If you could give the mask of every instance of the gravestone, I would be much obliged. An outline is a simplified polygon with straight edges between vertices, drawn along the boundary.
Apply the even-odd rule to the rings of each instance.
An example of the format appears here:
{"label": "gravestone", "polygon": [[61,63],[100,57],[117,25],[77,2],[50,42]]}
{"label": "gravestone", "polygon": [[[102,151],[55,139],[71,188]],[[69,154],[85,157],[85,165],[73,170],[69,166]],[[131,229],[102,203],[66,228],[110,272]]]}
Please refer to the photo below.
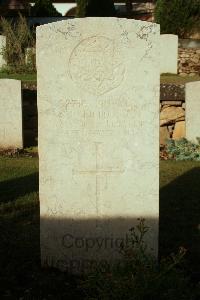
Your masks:
{"label": "gravestone", "polygon": [[29,65],[33,63],[33,61],[35,54],[35,48],[33,47],[29,48],[31,47],[25,49],[25,61],[26,65]]}
{"label": "gravestone", "polygon": [[150,252],[156,256],[158,247],[159,187],[159,73],[158,45],[159,41],[159,26],[152,23],[132,20],[111,18],[85,18],[59,22],[37,27],[37,68],[39,128],[40,186],[41,248],[42,266],[53,266],[74,273],[89,272],[95,265],[104,264],[111,265],[121,258],[119,252],[121,242],[126,243],[128,230],[138,223],[138,218],[145,218],[150,229],[146,237]]}
{"label": "gravestone", "polygon": [[0,103],[1,107],[0,112],[0,148],[23,148],[22,122],[22,106],[21,85],[21,81],[10,79],[0,79]]}
{"label": "gravestone", "polygon": [[6,63],[3,57],[3,52],[2,52],[4,48],[5,46],[6,48],[6,37],[1,35],[0,36],[0,70],[4,67]]}
{"label": "gravestone", "polygon": [[161,35],[160,36],[160,73],[168,73],[177,74],[178,66],[178,37],[177,35],[167,34],[163,34]]}
{"label": "gravestone", "polygon": [[200,120],[199,116],[200,110],[200,81],[196,82],[193,82],[187,83],[185,88],[186,98],[186,138],[190,141],[197,142],[196,138],[200,136]]}

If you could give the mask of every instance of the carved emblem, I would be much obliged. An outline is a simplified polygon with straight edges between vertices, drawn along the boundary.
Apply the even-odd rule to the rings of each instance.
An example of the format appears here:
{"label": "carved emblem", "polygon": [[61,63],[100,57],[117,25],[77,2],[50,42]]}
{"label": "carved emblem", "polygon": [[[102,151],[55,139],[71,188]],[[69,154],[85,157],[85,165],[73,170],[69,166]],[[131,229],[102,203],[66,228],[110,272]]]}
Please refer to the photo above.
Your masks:
{"label": "carved emblem", "polygon": [[69,62],[69,67],[70,75],[72,79],[76,84],[80,88],[87,91],[88,93],[99,96],[116,88],[120,85],[124,77],[125,69],[123,64],[120,59],[119,52],[115,45],[114,41],[108,38],[99,36],[93,36],[81,41],[75,48],[72,52]]}

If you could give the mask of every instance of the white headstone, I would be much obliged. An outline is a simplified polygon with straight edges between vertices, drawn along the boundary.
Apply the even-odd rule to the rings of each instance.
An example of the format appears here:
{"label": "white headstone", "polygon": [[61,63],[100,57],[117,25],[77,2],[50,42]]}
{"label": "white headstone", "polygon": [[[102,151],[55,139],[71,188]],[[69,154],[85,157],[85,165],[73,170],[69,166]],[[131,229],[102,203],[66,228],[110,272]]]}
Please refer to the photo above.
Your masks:
{"label": "white headstone", "polygon": [[200,81],[196,82],[193,82],[187,83],[185,87],[186,95],[185,102],[186,100],[186,138],[190,141],[197,142],[196,138],[200,136],[200,86]]}
{"label": "white headstone", "polygon": [[158,237],[159,200],[158,196],[159,186],[159,66],[158,52],[159,36],[159,25],[133,20],[110,18],[83,18],[48,24],[37,28],[37,55],[39,134],[40,180],[41,247],[42,263],[75,273],[87,272],[94,265],[106,261],[111,264],[119,258],[119,245],[123,238],[126,243],[126,235],[129,229],[138,223],[138,218],[145,218],[150,230],[146,237],[153,254],[157,255]]}
{"label": "white headstone", "polygon": [[0,34],[0,70],[4,67],[6,63],[3,57],[3,50],[6,46],[6,38],[5,36],[1,36]]}
{"label": "white headstone", "polygon": [[177,74],[178,66],[178,37],[177,35],[167,34],[163,34],[161,35],[160,36],[160,73],[168,73]]}
{"label": "white headstone", "polygon": [[22,106],[21,85],[21,81],[10,79],[0,79],[0,107],[1,105],[0,114],[0,148],[23,148],[22,123]]}

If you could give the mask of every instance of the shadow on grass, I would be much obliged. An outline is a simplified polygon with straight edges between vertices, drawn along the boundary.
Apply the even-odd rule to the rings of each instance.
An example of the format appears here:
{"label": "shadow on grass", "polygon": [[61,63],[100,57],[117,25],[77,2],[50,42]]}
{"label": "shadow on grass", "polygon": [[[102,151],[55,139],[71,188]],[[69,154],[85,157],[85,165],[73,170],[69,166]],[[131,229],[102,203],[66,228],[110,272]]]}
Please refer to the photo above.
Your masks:
{"label": "shadow on grass", "polygon": [[[26,292],[28,298],[30,294],[38,295],[36,299],[42,299],[47,295],[52,295],[47,299],[57,299],[55,295],[59,295],[60,299],[76,297],[82,299],[76,283],[73,278],[68,278],[67,275],[56,270],[41,270],[40,265],[40,257],[39,200],[36,206],[24,206],[25,214],[15,215],[12,211],[12,215],[8,218],[0,216],[0,240],[1,244],[0,251],[0,290],[2,295],[7,295],[7,299],[17,299]],[[194,168],[194,169],[182,175],[160,190],[160,257],[169,254],[173,251],[177,252],[177,247],[182,246],[188,249],[188,265],[194,270],[198,271],[200,260],[199,230],[198,230],[200,211],[200,168]],[[32,192],[38,192],[38,173],[33,174],[0,183],[0,199],[5,202],[13,200],[13,204],[18,197],[26,196]]]}
{"label": "shadow on grass", "polygon": [[160,255],[166,255],[178,249],[181,246],[189,250],[187,255],[190,266],[193,270],[193,272],[199,272],[200,260],[200,228],[199,230],[200,222],[200,168],[194,168],[176,179],[164,187],[160,189],[160,242]]}
{"label": "shadow on grass", "polygon": [[[40,256],[40,226],[39,203],[38,192],[39,188],[38,177],[38,173],[36,172],[27,176],[0,182],[0,201],[1,205],[0,216],[0,291],[1,299],[60,299],[70,299],[77,298],[82,299],[80,292],[77,288],[77,284],[74,278],[67,275],[53,268],[46,270],[41,269]],[[22,201],[18,201],[20,196]]]}
{"label": "shadow on grass", "polygon": [[39,181],[39,176],[37,172],[36,172],[29,175],[22,177],[13,179],[6,181],[1,181],[0,184],[0,204],[5,203],[16,200],[17,198],[22,197],[29,193],[38,191]]}

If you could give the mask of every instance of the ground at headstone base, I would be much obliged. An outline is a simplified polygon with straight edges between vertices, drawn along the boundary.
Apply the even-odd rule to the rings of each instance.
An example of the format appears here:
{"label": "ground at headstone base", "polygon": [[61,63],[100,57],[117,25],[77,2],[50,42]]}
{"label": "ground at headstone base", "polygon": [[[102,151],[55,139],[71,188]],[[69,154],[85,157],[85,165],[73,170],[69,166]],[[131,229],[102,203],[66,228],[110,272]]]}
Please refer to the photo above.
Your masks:
{"label": "ground at headstone base", "polygon": [[38,151],[37,147],[30,147],[28,148],[21,149],[17,148],[9,149],[4,149],[0,148],[0,156],[15,157],[38,157]]}

